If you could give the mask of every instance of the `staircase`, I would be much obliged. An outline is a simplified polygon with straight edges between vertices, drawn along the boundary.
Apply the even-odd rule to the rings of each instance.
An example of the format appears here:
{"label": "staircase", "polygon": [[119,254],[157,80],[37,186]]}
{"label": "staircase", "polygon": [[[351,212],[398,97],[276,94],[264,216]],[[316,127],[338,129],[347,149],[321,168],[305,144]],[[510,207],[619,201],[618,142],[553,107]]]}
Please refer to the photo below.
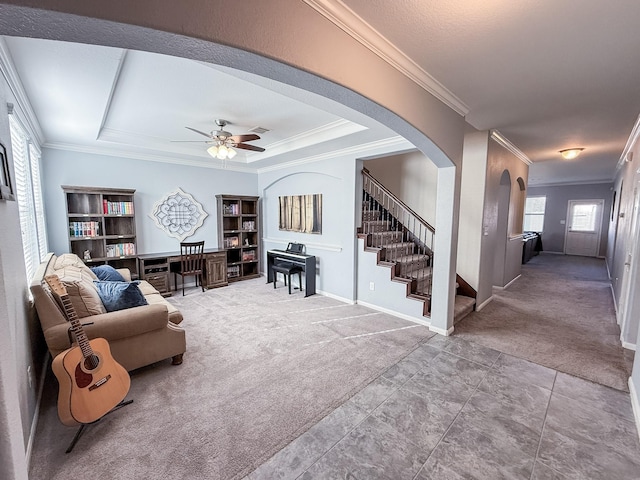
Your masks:
{"label": "staircase", "polygon": [[[390,268],[392,281],[402,282],[407,285],[407,297],[424,302],[423,315],[429,318],[431,308],[433,248],[435,236],[435,229],[401,201],[372,176],[367,170],[363,169],[363,184],[362,223],[357,235],[364,239],[365,250],[375,252],[378,266]],[[476,292],[461,278],[457,276],[454,316],[454,324],[470,313],[475,307]]]}

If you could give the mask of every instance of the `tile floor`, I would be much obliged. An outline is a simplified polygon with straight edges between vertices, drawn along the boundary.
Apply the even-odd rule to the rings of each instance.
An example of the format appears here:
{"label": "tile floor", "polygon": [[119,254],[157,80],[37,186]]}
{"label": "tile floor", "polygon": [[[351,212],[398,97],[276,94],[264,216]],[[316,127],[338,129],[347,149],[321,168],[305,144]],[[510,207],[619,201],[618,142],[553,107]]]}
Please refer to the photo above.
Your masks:
{"label": "tile floor", "polygon": [[640,479],[640,443],[633,416],[629,394],[583,380],[453,337],[434,336],[246,477],[246,480],[279,479],[411,480],[442,479],[533,479],[537,480],[582,479]]}

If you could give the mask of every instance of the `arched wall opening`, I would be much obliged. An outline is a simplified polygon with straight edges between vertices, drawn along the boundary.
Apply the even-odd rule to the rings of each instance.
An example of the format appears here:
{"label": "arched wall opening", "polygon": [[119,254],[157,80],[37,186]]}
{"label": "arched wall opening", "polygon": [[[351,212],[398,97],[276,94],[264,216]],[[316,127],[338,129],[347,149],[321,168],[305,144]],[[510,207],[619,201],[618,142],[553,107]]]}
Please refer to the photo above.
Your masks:
{"label": "arched wall opening", "polygon": [[509,234],[509,214],[511,190],[511,177],[508,170],[504,170],[501,176],[500,181],[498,195],[497,214],[496,245],[494,253],[494,262],[493,279],[494,285],[501,287],[505,286],[505,273],[507,245]]}
{"label": "arched wall opening", "polygon": [[[322,95],[385,124],[409,141],[432,160],[439,167],[437,222],[439,241],[438,261],[434,266],[434,281],[446,295],[433,302],[432,323],[444,333],[452,326],[453,290],[455,283],[455,246],[457,242],[457,209],[459,193],[459,174],[465,125],[463,117],[304,3],[281,0],[266,2],[250,2],[193,0],[187,8],[179,2],[160,0],[151,9],[146,3],[120,2],[97,3],[62,0],[53,4],[44,0],[31,0],[28,7],[23,7],[24,1],[9,1],[0,4],[0,35],[23,36],[126,48],[182,57],[213,63],[249,72]],[[14,393],[3,409],[7,418],[20,418],[20,411],[13,385],[6,385]],[[2,472],[23,471],[25,462],[15,452]],[[19,433],[19,427],[8,428],[0,421],[0,429],[7,438]],[[232,10],[234,15],[221,15]]]}
{"label": "arched wall opening", "polygon": [[[129,3],[79,4],[71,0],[62,0],[53,7],[45,0],[32,0],[29,7],[20,6],[22,2],[9,0],[0,6],[0,34],[42,38],[134,49],[187,58],[221,65],[255,74],[315,93],[335,101],[388,126],[429,157],[438,168],[438,194],[435,226],[438,238],[438,258],[433,265],[434,298],[432,305],[432,323],[437,331],[448,333],[452,330],[460,182],[460,171],[465,124],[463,116],[335,24],[329,18],[305,4],[279,0],[248,5],[228,0],[212,3],[205,0],[194,0],[188,8],[168,0],[158,2],[154,9]],[[220,13],[232,8],[236,13],[219,21]]]}

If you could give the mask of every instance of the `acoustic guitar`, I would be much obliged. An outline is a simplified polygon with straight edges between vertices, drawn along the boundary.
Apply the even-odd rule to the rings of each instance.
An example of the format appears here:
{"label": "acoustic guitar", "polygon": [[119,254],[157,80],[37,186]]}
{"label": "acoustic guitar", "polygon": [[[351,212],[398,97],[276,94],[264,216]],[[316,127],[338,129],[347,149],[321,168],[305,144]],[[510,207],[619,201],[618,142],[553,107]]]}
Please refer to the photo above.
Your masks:
{"label": "acoustic guitar", "polygon": [[130,378],[128,372],[113,359],[108,342],[103,338],[88,339],[78,318],[64,286],[56,274],[44,277],[53,295],[61,306],[75,336],[77,344],[56,356],[52,364],[53,371],[60,385],[58,401],[58,414],[62,423],[69,426],[91,423],[101,418],[120,403],[128,393],[130,386]]}

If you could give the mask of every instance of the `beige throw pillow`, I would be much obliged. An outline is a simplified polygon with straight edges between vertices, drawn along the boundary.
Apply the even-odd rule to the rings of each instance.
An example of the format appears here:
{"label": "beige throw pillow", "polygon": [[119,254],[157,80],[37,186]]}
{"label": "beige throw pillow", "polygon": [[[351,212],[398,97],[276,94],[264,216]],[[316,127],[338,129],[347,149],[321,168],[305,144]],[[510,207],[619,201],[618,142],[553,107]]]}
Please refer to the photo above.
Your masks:
{"label": "beige throw pillow", "polygon": [[76,266],[66,266],[55,271],[58,276],[65,287],[71,303],[78,318],[105,313],[106,310],[98,294],[92,278],[88,275],[84,269]]}

